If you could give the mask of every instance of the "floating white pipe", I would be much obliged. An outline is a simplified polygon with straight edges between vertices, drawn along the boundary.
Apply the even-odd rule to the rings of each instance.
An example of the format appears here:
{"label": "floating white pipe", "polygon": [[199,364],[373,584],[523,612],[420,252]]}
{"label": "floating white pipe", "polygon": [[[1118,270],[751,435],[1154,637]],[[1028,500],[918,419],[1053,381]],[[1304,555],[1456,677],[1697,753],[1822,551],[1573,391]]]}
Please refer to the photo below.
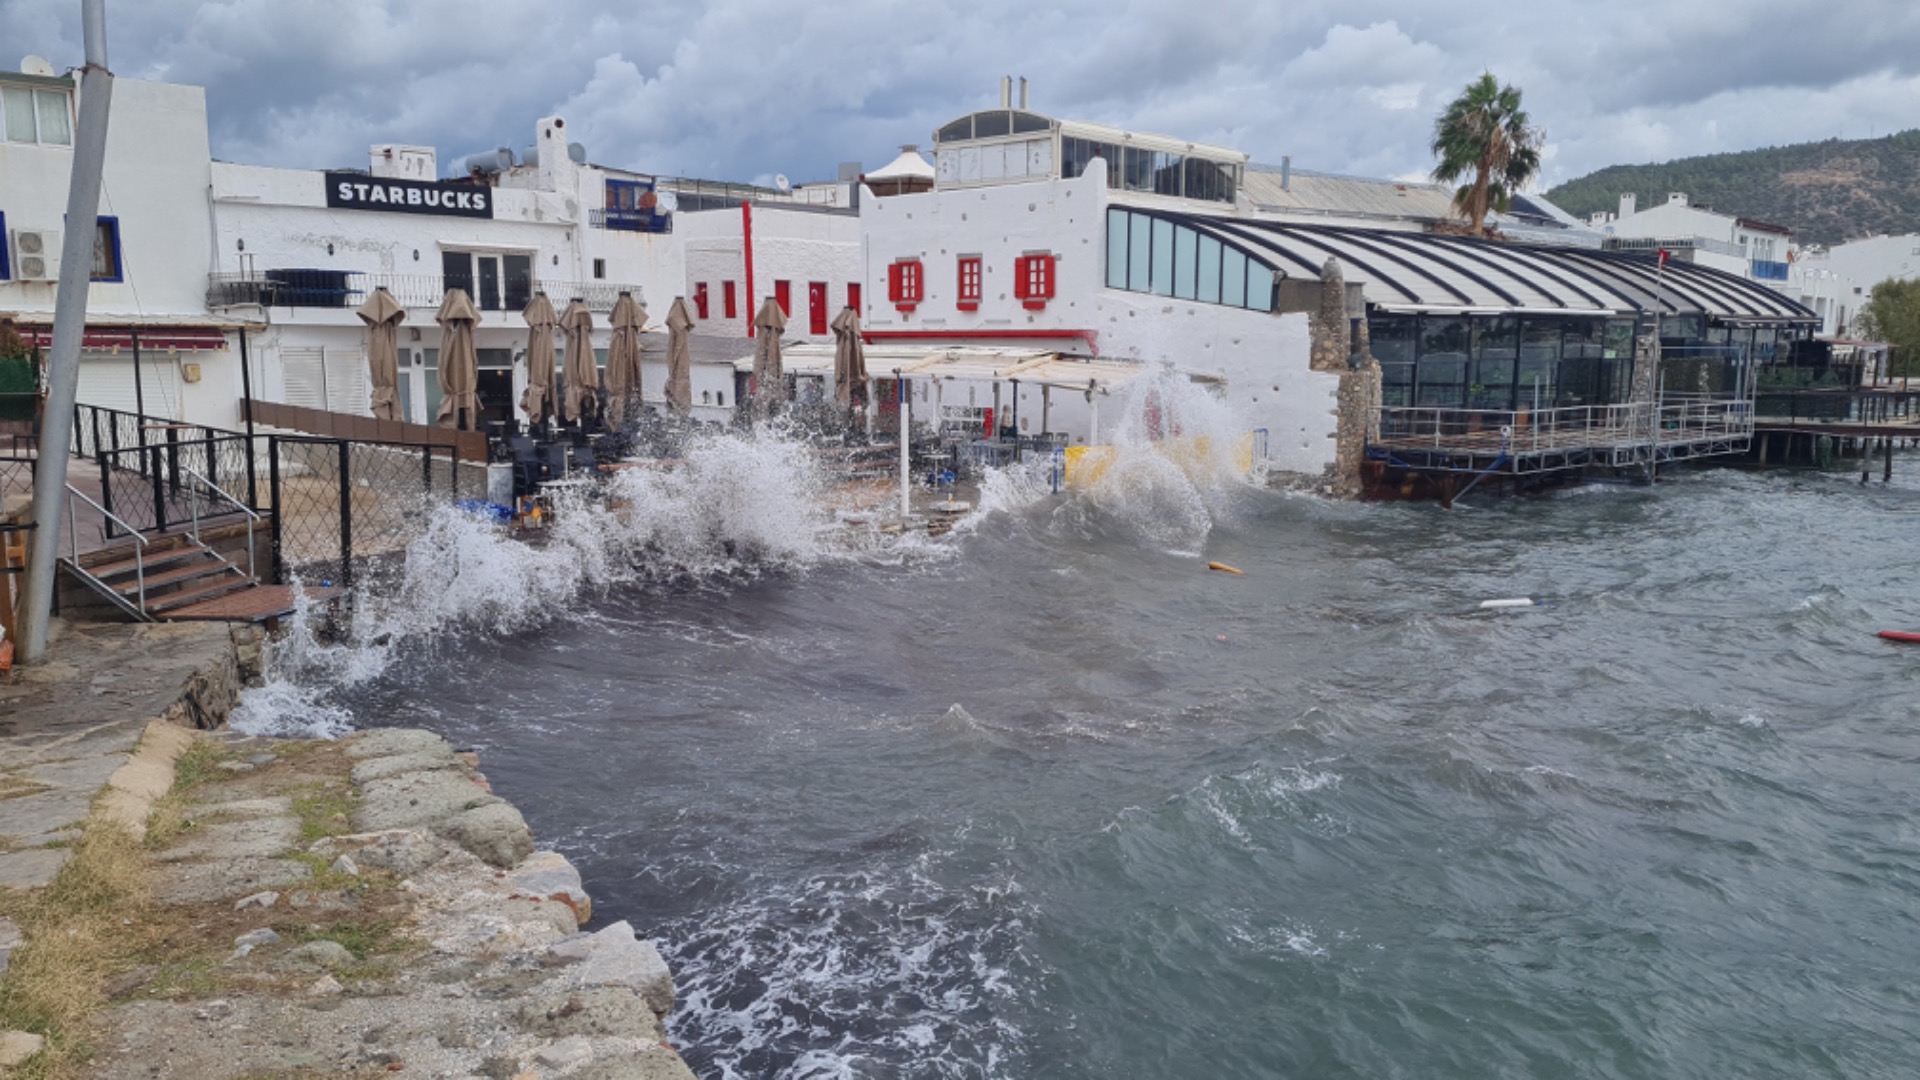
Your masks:
{"label": "floating white pipe", "polygon": [[1529,598],[1504,598],[1484,600],[1479,604],[1479,608],[1486,610],[1495,610],[1528,608],[1534,606],[1534,602]]}

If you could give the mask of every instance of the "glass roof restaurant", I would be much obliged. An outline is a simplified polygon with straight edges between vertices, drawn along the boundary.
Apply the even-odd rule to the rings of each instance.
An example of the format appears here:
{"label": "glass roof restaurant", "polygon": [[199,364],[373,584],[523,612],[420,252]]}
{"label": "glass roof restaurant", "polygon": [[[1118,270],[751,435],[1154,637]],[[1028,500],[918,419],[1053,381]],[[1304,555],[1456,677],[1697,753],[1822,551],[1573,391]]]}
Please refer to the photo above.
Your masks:
{"label": "glass roof restaurant", "polygon": [[1129,131],[1086,122],[1055,119],[1019,108],[1004,107],[967,114],[944,125],[935,132],[936,185],[946,189],[1054,178],[1069,179],[1081,176],[1095,156],[1105,159],[1109,189],[1234,205],[1249,156],[1230,148]]}
{"label": "glass roof restaurant", "polygon": [[[1498,456],[1506,469],[1521,455],[1515,428],[1535,438],[1548,422],[1585,429],[1567,438],[1594,440],[1594,428],[1617,424],[1633,394],[1636,336],[1658,319],[1661,363],[1640,391],[1691,416],[1710,408],[1727,423],[1701,426],[1691,444],[1663,449],[1652,436],[1648,452],[1662,459],[1744,451],[1751,431],[1753,389],[1761,371],[1811,347],[1816,315],[1778,292],[1723,271],[1648,254],[1480,240],[1456,236],[1196,214],[1135,206],[1111,206],[1107,212],[1107,287],[1260,310],[1288,310],[1284,288],[1290,280],[1318,283],[1329,259],[1338,265],[1347,284],[1359,283],[1364,303],[1347,311],[1366,320],[1371,355],[1382,363],[1382,430],[1416,429],[1440,446],[1449,435],[1471,444],[1481,431],[1492,433],[1486,454],[1436,455],[1436,468],[1484,469]],[[1590,444],[1538,468],[1574,468],[1596,463]]]}

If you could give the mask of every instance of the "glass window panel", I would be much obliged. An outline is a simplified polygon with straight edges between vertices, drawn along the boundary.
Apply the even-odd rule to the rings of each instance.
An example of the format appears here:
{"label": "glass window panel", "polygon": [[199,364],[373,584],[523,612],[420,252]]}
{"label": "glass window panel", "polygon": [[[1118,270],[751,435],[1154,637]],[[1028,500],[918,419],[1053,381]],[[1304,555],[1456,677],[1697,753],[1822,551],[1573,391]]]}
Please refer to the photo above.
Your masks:
{"label": "glass window panel", "polygon": [[1153,220],[1142,215],[1128,214],[1131,222],[1130,231],[1128,289],[1145,293],[1150,290],[1150,260],[1151,242],[1150,231]]}
{"label": "glass window panel", "polygon": [[1518,320],[1511,317],[1478,317],[1474,319],[1475,351],[1476,357],[1513,359],[1517,355],[1518,339]]}
{"label": "glass window panel", "polygon": [[1436,354],[1430,357],[1423,352],[1416,369],[1417,386],[1416,404],[1424,406],[1459,406],[1463,404],[1466,392],[1466,374],[1467,362],[1464,355]]}
{"label": "glass window panel", "polygon": [[1528,318],[1524,321],[1520,341],[1520,357],[1523,361],[1548,362],[1557,363],[1560,358],[1563,330],[1563,326],[1559,319]]}
{"label": "glass window panel", "polygon": [[1247,261],[1247,276],[1246,305],[1249,309],[1265,312],[1271,311],[1273,302],[1274,284],[1272,272],[1250,256]]}
{"label": "glass window panel", "polygon": [[410,362],[412,354],[411,350],[401,349],[398,358],[398,374],[396,385],[399,402],[400,416],[403,421],[417,422],[412,407],[412,395],[414,376]]}
{"label": "glass window panel", "polygon": [[1467,359],[1470,344],[1469,327],[1467,319],[1447,316],[1428,316],[1421,319],[1420,324],[1419,359],[1423,365],[1430,357],[1442,360],[1458,360],[1463,362]]}
{"label": "glass window panel", "polygon": [[1221,286],[1222,302],[1237,306],[1245,306],[1245,284],[1247,275],[1248,261],[1244,254],[1234,249],[1226,249],[1223,254],[1222,265],[1222,282]]}
{"label": "glass window panel", "polygon": [[1410,362],[1382,363],[1382,404],[1391,407],[1401,407],[1412,404],[1415,365]]}
{"label": "glass window panel", "polygon": [[1123,187],[1127,190],[1149,192],[1153,190],[1154,161],[1155,156],[1151,151],[1130,147],[1124,149],[1124,174]]}
{"label": "glass window panel", "polygon": [[1107,249],[1107,284],[1109,288],[1128,289],[1128,220],[1130,215],[1123,211],[1110,209],[1108,217]]}
{"label": "glass window panel", "polygon": [[954,121],[939,130],[936,141],[949,141],[970,139],[972,135],[973,116],[967,116]]}
{"label": "glass window panel", "polygon": [[1174,233],[1174,294],[1178,299],[1195,299],[1197,263],[1196,243],[1198,235],[1194,230],[1186,228],[1175,228]]}
{"label": "glass window panel", "polygon": [[[1417,318],[1397,316],[1376,316],[1369,321],[1369,341],[1372,355],[1384,364],[1410,363],[1415,359],[1418,331]],[[1411,382],[1411,368],[1406,380]]]}
{"label": "glass window panel", "polygon": [[1183,158],[1179,155],[1156,151],[1153,156],[1153,189],[1156,194],[1178,196],[1182,194],[1181,181],[1181,170]]}
{"label": "glass window panel", "polygon": [[117,228],[114,222],[101,221],[96,224],[91,275],[95,279],[108,279],[118,277],[119,257]]}
{"label": "glass window panel", "polygon": [[1002,111],[993,111],[974,114],[974,138],[980,138],[1011,134],[1010,113]]}
{"label": "glass window panel", "polygon": [[1173,223],[1162,220],[1152,220],[1153,245],[1150,290],[1153,294],[1166,296],[1172,293],[1174,257]]}
{"label": "glass window panel", "polygon": [[7,87],[0,90],[0,95],[4,100],[5,122],[5,138],[11,141],[30,142],[36,141],[35,114],[32,90],[24,88]]}
{"label": "glass window panel", "polygon": [[1196,296],[1199,300],[1219,304],[1221,295],[1220,280],[1222,245],[1219,240],[1210,236],[1200,236],[1197,265],[1198,269]]}
{"label": "glass window panel", "polygon": [[1630,319],[1611,319],[1606,322],[1603,350],[1604,355],[1609,358],[1631,358],[1634,351],[1634,322]]}
{"label": "glass window panel", "polygon": [[40,143],[52,145],[71,145],[70,119],[67,94],[58,91],[35,91]]}
{"label": "glass window panel", "polygon": [[1016,111],[1012,115],[1013,133],[1023,133],[1048,130],[1050,126],[1049,122],[1045,117],[1029,113]]}
{"label": "glass window panel", "polygon": [[[423,422],[431,424],[436,421],[443,395],[439,384],[437,370],[438,348],[423,349],[424,363],[424,381],[426,409]],[[559,370],[559,360],[555,368]]]}

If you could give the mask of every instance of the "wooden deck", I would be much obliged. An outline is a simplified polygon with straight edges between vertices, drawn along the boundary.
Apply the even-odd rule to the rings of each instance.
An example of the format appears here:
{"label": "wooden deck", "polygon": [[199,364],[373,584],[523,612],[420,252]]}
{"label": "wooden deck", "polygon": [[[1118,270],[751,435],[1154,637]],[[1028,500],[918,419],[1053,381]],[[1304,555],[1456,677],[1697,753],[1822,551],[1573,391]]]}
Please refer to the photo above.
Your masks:
{"label": "wooden deck", "polygon": [[258,623],[273,622],[294,612],[303,593],[309,602],[324,603],[342,596],[345,590],[335,587],[301,587],[280,585],[258,585],[164,613],[161,618],[166,621],[220,621]]}

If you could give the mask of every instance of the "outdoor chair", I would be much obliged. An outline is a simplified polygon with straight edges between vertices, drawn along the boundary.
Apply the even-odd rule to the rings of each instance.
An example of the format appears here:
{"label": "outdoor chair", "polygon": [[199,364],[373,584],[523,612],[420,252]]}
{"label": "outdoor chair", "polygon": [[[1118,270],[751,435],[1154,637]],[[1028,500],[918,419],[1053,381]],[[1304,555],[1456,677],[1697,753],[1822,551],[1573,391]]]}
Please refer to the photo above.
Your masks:
{"label": "outdoor chair", "polygon": [[566,443],[554,442],[542,447],[542,463],[546,480],[563,479],[567,471],[568,447]]}

